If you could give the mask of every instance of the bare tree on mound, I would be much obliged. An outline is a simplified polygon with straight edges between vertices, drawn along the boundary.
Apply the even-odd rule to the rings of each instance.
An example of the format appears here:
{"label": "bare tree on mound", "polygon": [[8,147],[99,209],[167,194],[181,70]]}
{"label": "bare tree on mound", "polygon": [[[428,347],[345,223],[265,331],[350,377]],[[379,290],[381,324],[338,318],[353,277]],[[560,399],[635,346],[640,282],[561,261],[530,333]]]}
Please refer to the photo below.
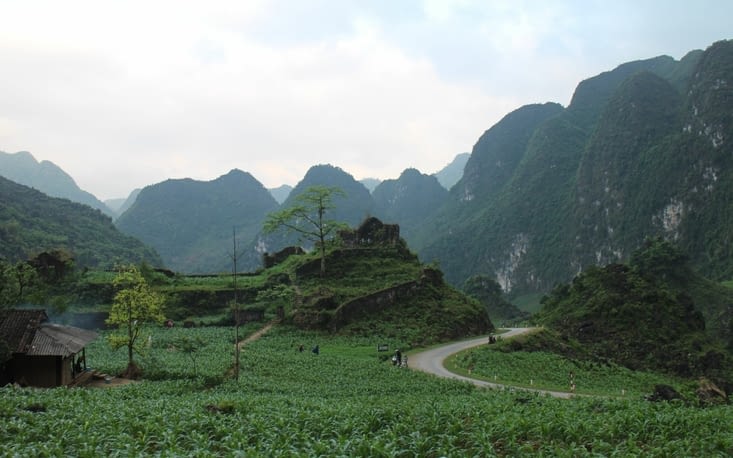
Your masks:
{"label": "bare tree on mound", "polygon": [[319,248],[321,261],[320,270],[322,276],[325,272],[325,257],[326,241],[335,234],[338,229],[343,228],[344,224],[326,218],[326,213],[334,208],[333,199],[337,196],[344,197],[345,193],[339,187],[311,186],[302,193],[295,197],[293,205],[289,207],[268,215],[264,225],[264,232],[270,233],[283,228],[298,234],[304,239],[310,241]]}

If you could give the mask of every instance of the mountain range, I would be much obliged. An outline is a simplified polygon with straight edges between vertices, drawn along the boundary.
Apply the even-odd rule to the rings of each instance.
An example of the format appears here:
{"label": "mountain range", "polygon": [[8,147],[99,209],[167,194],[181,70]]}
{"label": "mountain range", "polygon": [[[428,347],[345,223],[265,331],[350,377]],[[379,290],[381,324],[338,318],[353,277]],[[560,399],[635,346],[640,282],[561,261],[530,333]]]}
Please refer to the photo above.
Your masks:
{"label": "mountain range", "polygon": [[110,216],[114,216],[114,212],[102,202],[89,192],[84,191],[79,188],[73,178],[52,162],[48,161],[38,162],[29,152],[23,151],[11,154],[0,151],[0,175],[14,182],[34,188],[52,197],[66,198],[72,201],[84,204],[101,211]]}
{"label": "mountain range", "polygon": [[[173,270],[190,273],[231,271],[232,237],[236,235],[237,242],[247,247],[239,256],[239,269],[252,270],[260,267],[262,254],[267,251],[275,251],[299,241],[292,237],[258,234],[265,216],[282,205],[290,205],[294,197],[313,184],[326,183],[343,189],[347,195],[335,217],[352,225],[356,225],[369,215],[376,214],[395,221],[402,219],[403,234],[409,234],[415,224],[419,224],[447,195],[434,176],[423,175],[414,169],[407,170],[396,180],[357,180],[339,168],[328,165],[313,166],[295,188],[286,185],[263,192],[263,186],[248,173],[237,170],[211,181],[184,179],[170,180],[135,190],[125,199],[117,199],[106,202],[106,213],[116,217],[115,225],[123,232],[137,238],[160,253],[165,266]],[[68,188],[61,192],[71,200],[83,203],[89,200],[73,197],[92,195],[80,190],[67,174],[47,160],[39,163],[29,153],[21,152],[14,154],[2,153],[6,161],[2,173],[12,176],[23,176],[26,183],[31,182],[30,177],[46,174],[56,175],[47,181],[66,183]],[[464,154],[458,156],[443,170],[435,174],[445,176],[446,183],[457,179],[456,172],[466,159]],[[441,201],[420,199],[420,194],[428,188],[419,184],[420,179],[428,180],[432,195],[440,196]],[[392,198],[388,195],[397,186],[403,190]],[[369,191],[376,191],[373,197]],[[192,214],[199,215],[192,220]]]}
{"label": "mountain range", "polygon": [[294,239],[258,232],[266,213],[289,204],[303,190],[313,184],[342,187],[346,194],[333,216],[354,226],[369,215],[400,225],[401,233],[425,262],[437,262],[451,283],[459,285],[474,274],[496,279],[505,291],[515,295],[549,291],[555,284],[567,281],[590,266],[623,261],[649,237],[661,236],[678,244],[690,257],[693,267],[712,280],[733,278],[732,235],[733,152],[731,148],[733,101],[733,41],[720,41],[703,50],[692,51],[678,61],[667,55],[628,63],[580,82],[567,108],[555,103],[531,104],[511,112],[481,135],[470,153],[455,159],[461,177],[453,184],[441,174],[427,175],[409,168],[397,178],[368,183],[372,191],[343,170],[326,164],[314,166],[289,193],[282,192],[277,200],[247,172],[235,171],[209,182],[170,180],[143,188],[133,205],[115,222],[120,230],[156,248],[169,268],[188,272],[219,271],[229,264],[233,227],[246,253],[241,259],[243,269],[258,269],[262,252],[277,250]]}

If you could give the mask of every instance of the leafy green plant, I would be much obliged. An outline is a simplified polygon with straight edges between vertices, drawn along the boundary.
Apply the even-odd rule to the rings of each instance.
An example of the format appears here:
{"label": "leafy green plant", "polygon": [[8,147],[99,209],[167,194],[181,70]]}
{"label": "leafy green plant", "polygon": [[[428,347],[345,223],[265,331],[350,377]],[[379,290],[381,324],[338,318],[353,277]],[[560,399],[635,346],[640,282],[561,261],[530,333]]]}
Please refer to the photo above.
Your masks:
{"label": "leafy green plant", "polygon": [[134,265],[119,267],[118,274],[115,278],[114,283],[119,289],[115,295],[114,301],[107,320],[108,325],[118,326],[124,333],[109,334],[108,339],[113,348],[127,347],[128,365],[125,373],[134,377],[138,372],[133,360],[133,351],[142,352],[139,340],[145,323],[152,322],[162,323],[164,319],[163,310],[163,297],[151,289],[139,271]]}

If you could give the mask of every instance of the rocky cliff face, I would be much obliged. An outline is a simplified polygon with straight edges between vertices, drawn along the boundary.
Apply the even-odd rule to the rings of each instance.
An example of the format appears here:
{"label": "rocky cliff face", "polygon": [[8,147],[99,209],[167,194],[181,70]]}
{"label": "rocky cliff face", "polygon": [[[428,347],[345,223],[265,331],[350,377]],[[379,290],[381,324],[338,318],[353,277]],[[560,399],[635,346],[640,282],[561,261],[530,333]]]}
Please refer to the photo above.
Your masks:
{"label": "rocky cliff face", "polygon": [[556,283],[567,281],[588,266],[624,260],[649,236],[661,236],[677,242],[691,257],[696,268],[714,278],[729,278],[733,274],[731,248],[733,205],[729,197],[733,191],[733,152],[730,141],[733,125],[733,41],[718,42],[703,52],[692,52],[679,61],[666,56],[629,63],[580,83],[568,108],[552,104],[523,107],[503,119],[479,139],[466,166],[464,178],[453,188],[448,202],[414,239],[421,258],[439,261],[449,280],[458,285],[471,275],[482,274],[497,278],[505,290],[517,292],[547,291]]}

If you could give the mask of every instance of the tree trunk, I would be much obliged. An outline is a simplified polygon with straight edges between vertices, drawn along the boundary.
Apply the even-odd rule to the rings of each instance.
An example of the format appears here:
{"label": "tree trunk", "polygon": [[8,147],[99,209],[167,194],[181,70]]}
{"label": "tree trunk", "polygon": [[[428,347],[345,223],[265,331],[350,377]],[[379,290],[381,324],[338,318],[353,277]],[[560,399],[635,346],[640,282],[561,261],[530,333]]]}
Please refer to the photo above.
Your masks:
{"label": "tree trunk", "polygon": [[321,254],[320,271],[320,275],[323,277],[325,274],[326,267],[325,258],[325,250],[322,246],[321,250]]}
{"label": "tree trunk", "polygon": [[321,261],[320,264],[320,274],[322,278],[325,274],[326,266],[325,254],[326,256],[325,243],[325,237],[321,231],[320,240]]}
{"label": "tree trunk", "polygon": [[127,322],[128,332],[128,344],[127,342],[128,350],[128,366],[133,365],[133,343],[134,345],[133,337],[132,314],[132,307],[128,303],[128,318]]}

